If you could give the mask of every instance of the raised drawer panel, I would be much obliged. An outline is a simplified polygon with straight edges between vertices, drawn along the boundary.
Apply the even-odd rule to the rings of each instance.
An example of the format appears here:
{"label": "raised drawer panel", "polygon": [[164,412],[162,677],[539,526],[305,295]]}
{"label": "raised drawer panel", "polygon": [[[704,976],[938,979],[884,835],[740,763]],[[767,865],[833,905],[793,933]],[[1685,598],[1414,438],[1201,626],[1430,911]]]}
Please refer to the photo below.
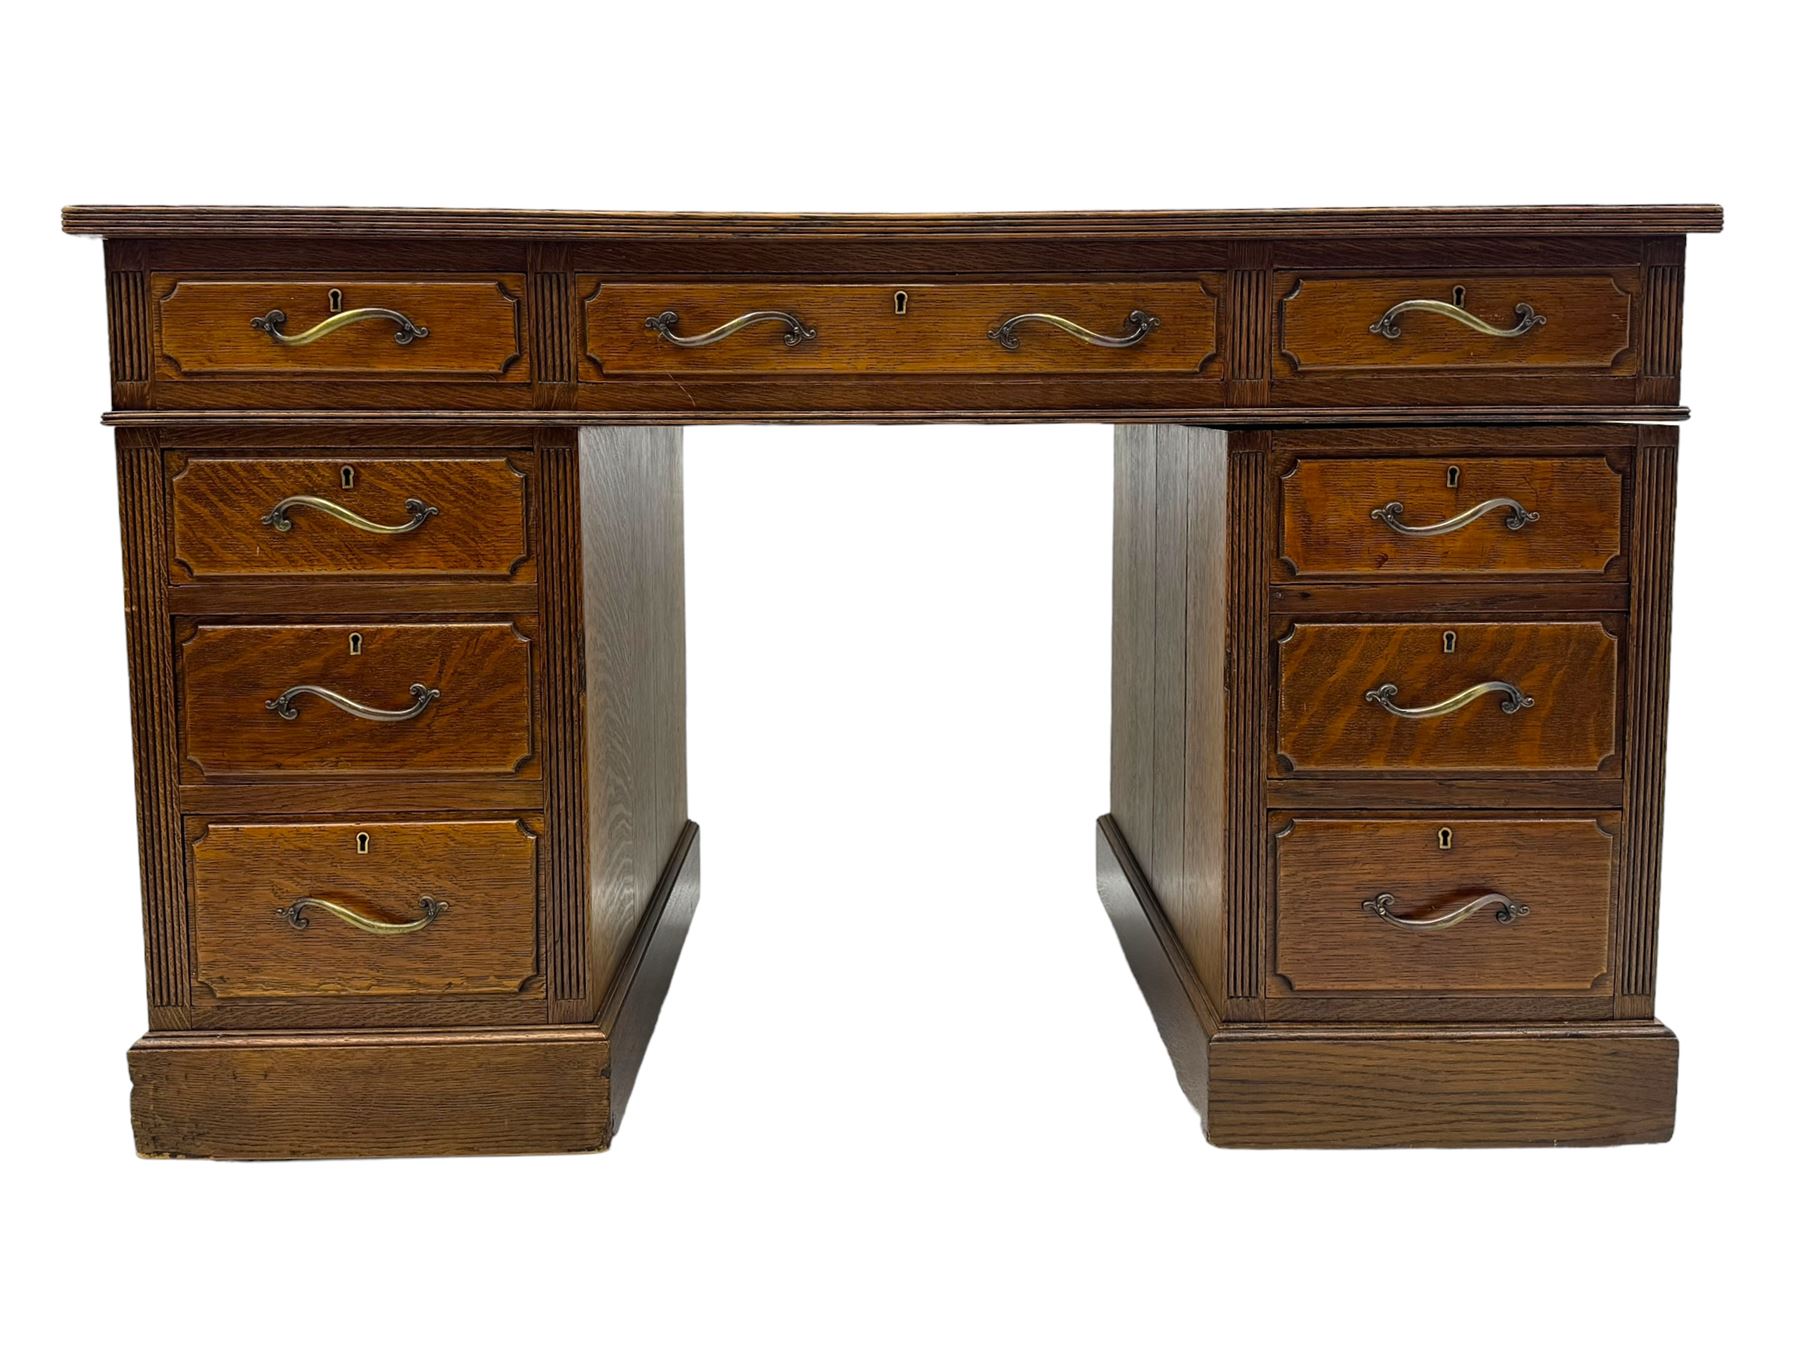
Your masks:
{"label": "raised drawer panel", "polygon": [[274,776],[538,776],[532,643],[523,619],[511,622],[320,624],[198,624],[177,639],[182,771],[188,780]]}
{"label": "raised drawer panel", "polygon": [[1636,373],[1639,364],[1632,343],[1632,306],[1638,275],[1635,268],[1585,273],[1416,273],[1358,275],[1277,272],[1279,361],[1275,376],[1420,370]]}
{"label": "raised drawer panel", "polygon": [[[766,282],[753,284],[613,283],[589,274],[576,279],[586,302],[587,378],[645,375],[854,374],[1006,375],[1011,374],[1197,374],[1216,352],[1218,277],[1179,282],[825,285]],[[703,346],[682,346],[670,338],[700,338],[749,314],[790,314],[803,329],[778,319],[759,320]],[[1100,345],[1047,321],[1029,318],[1007,329],[1007,321],[1028,315],[1053,315],[1115,345]]]}
{"label": "raised drawer panel", "polygon": [[1278,558],[1288,577],[1313,578],[1544,576],[1602,577],[1622,568],[1623,478],[1602,456],[1520,457],[1446,456],[1421,458],[1301,458],[1280,483]]}
{"label": "raised drawer panel", "polygon": [[518,994],[539,979],[537,836],[521,819],[420,822],[205,822],[189,845],[196,983],[216,999]]}
{"label": "raised drawer panel", "polygon": [[308,275],[252,277],[155,273],[151,277],[159,378],[170,380],[253,377],[355,379],[391,381],[448,379],[526,382],[530,378],[522,340],[522,275],[399,277]]}
{"label": "raised drawer panel", "polygon": [[1580,994],[1606,991],[1611,985],[1610,937],[1617,856],[1617,820],[1612,815],[1576,818],[1474,818],[1455,815],[1398,819],[1351,817],[1294,819],[1275,839],[1276,912],[1270,988],[1271,995]]}
{"label": "raised drawer panel", "polygon": [[1279,776],[1323,772],[1372,774],[1573,772],[1617,776],[1620,642],[1606,621],[1445,623],[1299,622],[1277,644],[1278,684],[1275,770]]}
{"label": "raised drawer panel", "polygon": [[373,458],[263,455],[253,457],[169,454],[171,582],[175,583],[226,578],[437,577],[508,578],[531,556],[527,474],[509,457]]}

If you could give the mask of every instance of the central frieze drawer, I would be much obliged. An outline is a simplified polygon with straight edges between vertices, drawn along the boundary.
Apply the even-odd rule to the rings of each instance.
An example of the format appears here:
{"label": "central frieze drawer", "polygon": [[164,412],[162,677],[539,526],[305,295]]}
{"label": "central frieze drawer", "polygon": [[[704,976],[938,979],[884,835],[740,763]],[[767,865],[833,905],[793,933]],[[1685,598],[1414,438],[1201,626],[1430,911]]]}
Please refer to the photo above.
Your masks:
{"label": "central frieze drawer", "polygon": [[839,285],[763,282],[752,284],[610,283],[598,275],[577,278],[585,303],[587,378],[633,375],[925,374],[966,375],[1047,374],[1194,374],[1216,354],[1218,278],[1149,282]]}
{"label": "central frieze drawer", "polygon": [[1300,995],[1379,994],[1588,993],[1607,982],[1618,827],[1616,817],[1530,819],[1452,816],[1441,818],[1299,818],[1278,832],[1275,842],[1276,906],[1272,993]]}
{"label": "central frieze drawer", "polygon": [[520,622],[319,624],[199,624],[178,641],[179,701],[184,775],[201,779],[268,776],[475,775],[536,777],[532,641]]}
{"label": "central frieze drawer", "polygon": [[233,577],[508,577],[530,555],[526,475],[506,457],[373,458],[181,455],[169,454],[171,580],[175,583]]}
{"label": "central frieze drawer", "polygon": [[1288,574],[1299,578],[1518,575],[1600,577],[1621,559],[1623,486],[1621,474],[1601,455],[1530,458],[1449,455],[1425,458],[1301,458],[1281,480],[1278,555]]}
{"label": "central frieze drawer", "polygon": [[1619,640],[1604,621],[1578,622],[1438,623],[1298,623],[1278,643],[1276,772],[1283,775],[1325,771],[1373,773],[1618,772]]}
{"label": "central frieze drawer", "polygon": [[308,998],[339,996],[517,994],[538,976],[537,837],[520,819],[419,822],[205,823],[189,846],[196,982],[217,998]]}

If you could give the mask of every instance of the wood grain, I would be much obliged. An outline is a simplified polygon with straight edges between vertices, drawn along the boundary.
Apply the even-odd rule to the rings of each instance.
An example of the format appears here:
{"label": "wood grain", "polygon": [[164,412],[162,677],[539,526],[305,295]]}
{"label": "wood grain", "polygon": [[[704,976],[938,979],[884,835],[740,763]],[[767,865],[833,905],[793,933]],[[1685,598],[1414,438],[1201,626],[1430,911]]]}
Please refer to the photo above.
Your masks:
{"label": "wood grain", "polygon": [[[1374,576],[1432,577],[1437,576],[1485,577],[1519,575],[1606,576],[1620,557],[1623,537],[1623,475],[1604,458],[1478,458],[1467,461],[1447,456],[1399,459],[1299,459],[1281,479],[1280,561],[1287,575],[1304,579]],[[1443,523],[1485,502],[1510,498],[1538,517],[1514,530],[1510,508],[1497,508],[1450,534],[1407,537],[1371,515],[1398,501],[1401,523],[1414,528]]]}
{"label": "wood grain", "polygon": [[373,1157],[591,1151],[608,1146],[608,1041],[591,1026],[509,1030],[150,1035],[130,1050],[132,1116],[138,1150],[143,1156],[251,1159]]}
{"label": "wood grain", "polygon": [[[871,372],[1010,374],[1197,373],[1216,351],[1218,276],[1178,284],[1165,281],[1088,283],[920,284],[902,276],[882,285],[829,285],[780,281],[722,284],[614,282],[601,275],[583,275],[576,282],[586,301],[588,378],[630,375],[697,376],[760,373],[790,376]],[[679,314],[679,335],[699,335],[753,311],[791,312],[816,331],[816,337],[789,347],[781,324],[758,324],[705,348],[682,348],[645,327],[646,318],[669,310]],[[1052,312],[1104,336],[1126,336],[1133,311],[1143,311],[1158,319],[1158,326],[1136,345],[1118,350],[1094,346],[1043,324],[1018,329],[1019,349],[1011,352],[989,337],[990,331],[1021,313]],[[898,312],[898,292],[906,294],[905,313]]]}
{"label": "wood grain", "polygon": [[[1637,373],[1636,353],[1631,348],[1633,294],[1637,288],[1636,274],[1457,274],[1353,277],[1279,272],[1274,281],[1280,295],[1277,380],[1316,373],[1413,369],[1597,370],[1624,376]],[[1462,308],[1498,329],[1511,330],[1517,325],[1516,306],[1524,302],[1548,321],[1517,337],[1491,337],[1446,316],[1417,312],[1402,314],[1394,321],[1400,335],[1394,339],[1370,330],[1392,307],[1417,298],[1450,303],[1457,286],[1466,290]]]}
{"label": "wood grain", "polygon": [[[155,273],[149,280],[155,303],[159,379],[178,381],[216,377],[264,376],[291,379],[362,377],[386,380],[473,378],[525,382],[531,378],[520,335],[524,277],[393,279],[330,275],[265,279]],[[400,312],[429,333],[403,344],[396,341],[397,325],[383,318],[351,323],[306,345],[284,345],[249,322],[278,309],[287,317],[280,331],[297,337],[331,317],[329,291],[341,291],[343,312],[373,307]]]}
{"label": "wood grain", "polygon": [[[538,832],[521,820],[371,821],[351,819],[328,822],[201,822],[189,846],[196,980],[217,999],[480,994],[515,996],[533,985],[542,1001],[538,911]],[[439,917],[413,933],[368,933],[324,911],[305,911],[306,928],[296,928],[279,913],[305,897],[334,902],[372,920],[402,924],[419,920],[426,895],[445,907]],[[429,998],[414,997],[410,1016],[421,1025],[435,1020]]]}
{"label": "wood grain", "polygon": [[[532,640],[522,619],[512,622],[253,624],[198,623],[179,643],[178,664],[184,776],[192,780],[255,776],[449,775],[538,776]],[[318,686],[370,707],[398,711],[414,705],[414,683],[441,691],[419,716],[400,722],[367,721],[309,694],[296,697],[291,721],[265,706],[293,686]]]}
{"label": "wood grain", "polygon": [[[321,580],[368,577],[511,577],[530,556],[527,474],[504,457],[391,458],[170,455],[168,468],[172,531],[171,582],[252,577],[288,577]],[[407,534],[372,534],[303,504],[288,508],[289,529],[282,532],[262,520],[278,503],[296,495],[318,496],[381,526],[404,525],[414,518],[405,503],[415,499],[436,511]]]}
{"label": "wood grain", "polygon": [[[1289,822],[1275,836],[1275,915],[1271,994],[1589,992],[1611,984],[1610,938],[1617,857],[1618,818],[1563,819],[1478,817],[1449,813],[1403,819],[1304,816]],[[1494,907],[1441,931],[1401,931],[1370,914],[1362,905],[1383,893],[1393,895],[1395,916],[1409,920],[1436,919],[1481,896],[1496,893],[1530,909],[1506,924],[1497,921]],[[1448,849],[1439,835],[1450,830]]]}
{"label": "wood grain", "polygon": [[[1571,622],[1455,623],[1297,623],[1279,642],[1277,772],[1282,775],[1322,771],[1405,772],[1618,772],[1619,640],[1601,620]],[[1395,716],[1365,697],[1368,692],[1389,683],[1398,687],[1392,701],[1403,707],[1431,706],[1489,680],[1510,682],[1535,702],[1511,715],[1502,711],[1502,694],[1490,693],[1450,714],[1421,720]],[[1445,633],[1455,633],[1455,652],[1444,651]]]}

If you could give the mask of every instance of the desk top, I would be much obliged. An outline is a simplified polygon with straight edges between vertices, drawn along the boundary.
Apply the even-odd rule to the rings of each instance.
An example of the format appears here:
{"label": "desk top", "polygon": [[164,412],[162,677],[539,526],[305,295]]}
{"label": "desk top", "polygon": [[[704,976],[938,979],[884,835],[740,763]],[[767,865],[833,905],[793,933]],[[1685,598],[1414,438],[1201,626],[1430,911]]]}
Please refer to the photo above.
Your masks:
{"label": "desk top", "polygon": [[1522,236],[1588,234],[1670,235],[1721,231],[1724,213],[1718,205],[1608,205],[958,214],[718,214],[338,207],[90,205],[65,207],[62,227],[69,233],[115,237],[351,235],[365,237],[433,236],[559,240],[677,235],[688,236],[1025,237],[1136,236],[1212,239],[1445,236]]}

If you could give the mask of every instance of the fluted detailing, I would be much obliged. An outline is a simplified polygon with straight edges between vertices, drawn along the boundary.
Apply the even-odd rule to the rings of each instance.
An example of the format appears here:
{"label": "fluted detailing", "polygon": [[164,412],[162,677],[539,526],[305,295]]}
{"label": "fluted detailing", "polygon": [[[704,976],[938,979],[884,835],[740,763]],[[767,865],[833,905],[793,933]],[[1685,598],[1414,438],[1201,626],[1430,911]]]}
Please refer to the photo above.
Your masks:
{"label": "fluted detailing", "polygon": [[107,295],[109,326],[109,346],[112,380],[118,383],[136,383],[149,380],[151,371],[151,346],[148,314],[147,279],[143,271],[109,271],[107,275]]}
{"label": "fluted detailing", "polygon": [[120,431],[117,442],[128,661],[148,990],[152,1025],[185,1025],[185,1018],[158,1016],[158,1009],[186,1009],[191,992],[183,840],[178,799],[175,691],[172,678],[171,633],[165,591],[168,546],[159,450],[153,435]]}
{"label": "fluted detailing", "polygon": [[552,1000],[581,1001],[588,998],[587,817],[583,770],[582,662],[585,644],[581,584],[581,541],[579,471],[575,448],[568,437],[544,437],[539,446],[542,516],[542,564],[540,606],[545,645],[547,774],[546,809],[549,831],[544,892],[548,949],[549,993]]}
{"label": "fluted detailing", "polygon": [[1230,998],[1254,998],[1261,993],[1262,951],[1259,898],[1269,894],[1269,850],[1266,838],[1264,744],[1267,723],[1268,535],[1271,489],[1265,433],[1245,438],[1250,448],[1231,453],[1228,468],[1228,558],[1225,733],[1226,787],[1223,897],[1226,992]]}
{"label": "fluted detailing", "polygon": [[1627,700],[1627,744],[1623,783],[1625,813],[1618,937],[1618,987],[1620,996],[1649,998],[1654,992],[1663,816],[1677,451],[1671,431],[1656,431],[1670,443],[1642,445],[1637,453],[1634,480],[1630,625],[1632,650]]}

